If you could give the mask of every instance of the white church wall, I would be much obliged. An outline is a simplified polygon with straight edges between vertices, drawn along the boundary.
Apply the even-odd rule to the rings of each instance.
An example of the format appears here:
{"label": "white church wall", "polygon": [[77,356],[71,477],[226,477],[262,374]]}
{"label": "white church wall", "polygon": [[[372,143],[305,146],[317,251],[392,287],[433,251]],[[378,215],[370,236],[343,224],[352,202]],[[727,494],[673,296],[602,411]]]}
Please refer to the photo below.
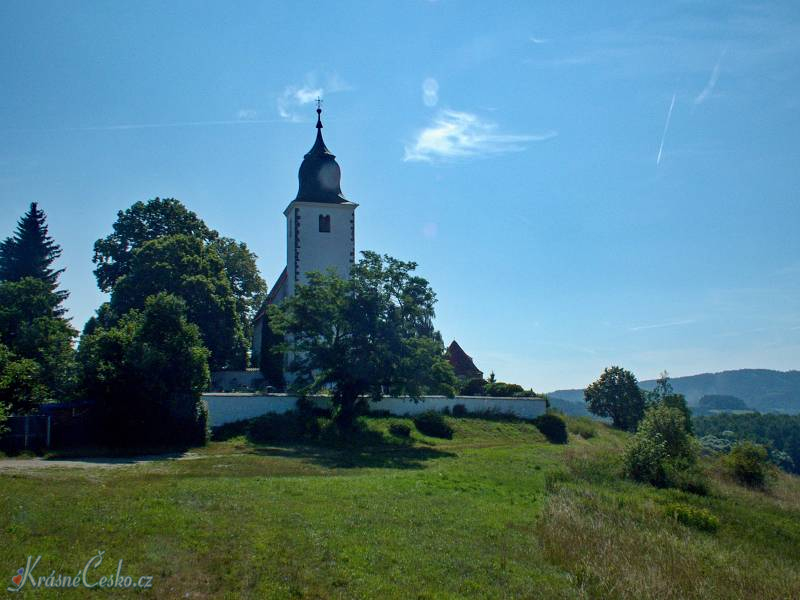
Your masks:
{"label": "white church wall", "polygon": [[[331,204],[300,202],[293,202],[287,209],[287,256],[288,282],[287,291],[289,295],[294,293],[296,264],[300,275],[300,283],[306,283],[305,274],[312,271],[324,271],[332,266],[341,277],[348,277],[352,262],[354,249],[352,222],[356,205],[352,204]],[[330,216],[330,232],[319,232],[319,215]],[[297,226],[296,219],[299,214],[300,220]],[[295,251],[299,258],[297,264]]]}
{"label": "white church wall", "polygon": [[[385,410],[392,414],[400,416],[417,414],[430,410],[441,412],[458,404],[463,404],[469,412],[494,411],[511,414],[522,419],[532,419],[546,412],[546,401],[538,398],[509,398],[458,396],[451,398],[440,396],[425,396],[418,403],[408,398],[388,397],[376,403],[370,403],[374,410]],[[205,393],[202,398],[208,403],[210,425],[214,427],[240,420],[252,418],[270,413],[282,414],[295,409],[297,397],[288,395],[265,395],[241,393]],[[322,407],[328,404],[327,399],[318,397],[313,400]]]}

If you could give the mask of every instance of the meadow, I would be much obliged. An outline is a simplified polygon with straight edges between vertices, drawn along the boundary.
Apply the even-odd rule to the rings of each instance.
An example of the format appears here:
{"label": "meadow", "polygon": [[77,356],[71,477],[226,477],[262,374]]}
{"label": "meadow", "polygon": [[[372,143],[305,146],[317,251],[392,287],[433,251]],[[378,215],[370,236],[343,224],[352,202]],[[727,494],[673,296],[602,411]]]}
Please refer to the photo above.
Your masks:
{"label": "meadow", "polygon": [[[124,465],[34,468],[0,466],[0,565],[9,580],[30,554],[43,556],[37,574],[76,573],[100,550],[105,559],[92,578],[115,572],[120,559],[124,575],[153,577],[151,590],[95,590],[90,597],[218,598],[783,598],[800,597],[800,478],[778,473],[767,492],[747,490],[725,479],[711,460],[703,462],[711,482],[709,496],[657,489],[619,478],[619,454],[628,436],[601,425],[583,435],[571,434],[568,445],[550,445],[533,425],[519,421],[447,417],[455,432],[452,439],[429,438],[414,431],[409,440],[390,435],[389,426],[410,420],[372,416],[361,420],[367,435],[356,444],[256,444],[232,428],[210,444],[181,456]],[[676,519],[675,507],[704,510],[718,521],[711,529]],[[25,597],[86,598],[87,589],[48,590],[26,590]],[[571,421],[572,431],[581,432],[587,424]]]}

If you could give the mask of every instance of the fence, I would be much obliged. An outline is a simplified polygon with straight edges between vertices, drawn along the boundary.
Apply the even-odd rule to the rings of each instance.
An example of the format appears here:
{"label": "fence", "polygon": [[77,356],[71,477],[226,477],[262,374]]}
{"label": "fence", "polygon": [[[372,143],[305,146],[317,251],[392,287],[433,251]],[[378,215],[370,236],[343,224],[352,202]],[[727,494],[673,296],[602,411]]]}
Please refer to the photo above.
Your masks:
{"label": "fence", "polygon": [[8,432],[1,437],[2,450],[14,452],[25,451],[38,451],[44,448],[49,448],[51,443],[51,416],[31,415],[29,416],[10,416],[7,421]]}

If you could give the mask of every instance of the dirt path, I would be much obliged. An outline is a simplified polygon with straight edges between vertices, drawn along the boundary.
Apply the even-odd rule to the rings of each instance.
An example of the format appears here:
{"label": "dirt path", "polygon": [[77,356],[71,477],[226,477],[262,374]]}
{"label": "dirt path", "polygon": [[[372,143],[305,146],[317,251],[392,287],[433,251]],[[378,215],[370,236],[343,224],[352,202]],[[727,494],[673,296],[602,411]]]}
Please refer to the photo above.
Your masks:
{"label": "dirt path", "polygon": [[201,458],[204,456],[190,452],[184,453],[174,453],[128,457],[99,457],[68,459],[46,459],[37,457],[20,459],[13,458],[7,459],[0,459],[0,472],[7,471],[25,471],[52,468],[116,468],[169,460],[192,460]]}

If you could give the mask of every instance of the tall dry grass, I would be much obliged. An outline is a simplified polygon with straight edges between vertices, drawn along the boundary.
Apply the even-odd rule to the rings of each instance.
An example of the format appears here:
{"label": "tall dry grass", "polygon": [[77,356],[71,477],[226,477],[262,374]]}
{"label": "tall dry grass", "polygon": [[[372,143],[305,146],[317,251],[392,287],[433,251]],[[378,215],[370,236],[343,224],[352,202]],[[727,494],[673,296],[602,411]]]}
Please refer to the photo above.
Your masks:
{"label": "tall dry grass", "polygon": [[591,490],[581,490],[556,483],[537,528],[546,559],[570,573],[581,593],[589,598],[720,599],[741,598],[756,599],[800,598],[800,577],[796,562],[770,559],[749,554],[746,545],[721,544],[714,535],[695,531],[678,524],[664,515],[662,509],[651,501],[626,501],[622,497]]}

